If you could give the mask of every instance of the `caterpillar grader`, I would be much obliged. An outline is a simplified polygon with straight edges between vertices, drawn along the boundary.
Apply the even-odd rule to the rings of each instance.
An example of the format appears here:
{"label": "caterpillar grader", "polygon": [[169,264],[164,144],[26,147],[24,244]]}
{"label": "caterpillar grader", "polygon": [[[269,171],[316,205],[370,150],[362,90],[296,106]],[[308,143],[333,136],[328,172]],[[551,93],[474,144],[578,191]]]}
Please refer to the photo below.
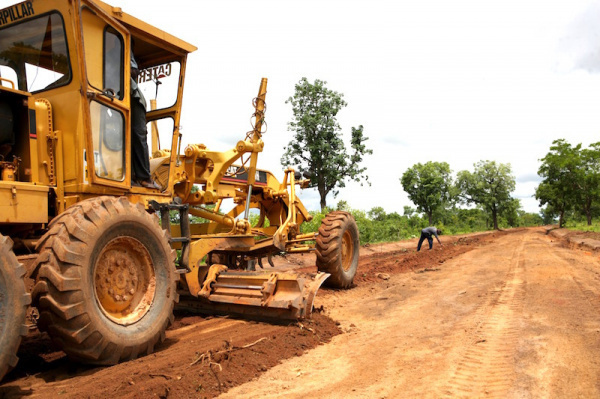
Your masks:
{"label": "caterpillar grader", "polygon": [[[258,154],[264,150],[263,134],[267,80],[263,79],[253,103],[253,129],[231,149],[222,152],[212,151],[202,144],[186,145],[183,152],[180,119],[187,56],[197,48],[99,0],[31,0],[0,9],[0,379],[17,364],[17,348],[33,323],[75,360],[105,366],[149,354],[165,337],[165,330],[173,319],[173,310],[181,295],[203,311],[291,319],[310,317],[316,292],[323,283],[342,288],[349,287],[357,270],[359,244],[357,224],[349,213],[333,212],[324,218],[317,233],[303,233],[299,227],[312,217],[296,195],[296,189],[308,187],[309,178],[288,167],[280,183],[272,173],[257,168]],[[136,83],[149,102],[146,114],[150,153],[150,171],[156,187],[136,186],[132,173],[131,88]],[[271,267],[273,254],[316,252],[317,273],[301,273]],[[133,81],[130,58],[137,60],[140,75]]]}

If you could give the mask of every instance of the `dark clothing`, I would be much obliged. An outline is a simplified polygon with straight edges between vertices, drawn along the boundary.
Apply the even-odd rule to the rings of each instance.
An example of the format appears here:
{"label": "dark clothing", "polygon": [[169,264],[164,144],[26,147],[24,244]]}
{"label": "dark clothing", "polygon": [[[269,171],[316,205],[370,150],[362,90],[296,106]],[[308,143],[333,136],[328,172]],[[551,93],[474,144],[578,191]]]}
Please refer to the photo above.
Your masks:
{"label": "dark clothing", "polygon": [[147,140],[146,101],[142,93],[137,84],[135,77],[138,72],[138,66],[131,53],[131,66],[132,70],[131,87],[131,147],[132,181],[151,181],[150,175],[149,150]]}
{"label": "dark clothing", "polygon": [[432,249],[433,243],[433,236],[435,236],[439,243],[439,238],[437,234],[437,228],[432,226],[422,229],[420,238],[418,244],[417,251],[420,251],[421,247],[422,244],[425,239],[427,239],[429,244],[429,249]]}
{"label": "dark clothing", "polygon": [[150,175],[149,152],[147,140],[146,110],[144,105],[137,99],[132,96],[131,107],[131,158],[133,175],[132,180],[138,180],[145,181],[150,180]]}
{"label": "dark clothing", "polygon": [[439,241],[439,238],[437,234],[438,229],[436,227],[432,226],[422,229],[422,233],[426,233],[429,234],[430,238],[433,234]]}
{"label": "dark clothing", "polygon": [[422,232],[418,243],[417,251],[420,251],[421,247],[422,244],[425,239],[425,237],[428,241],[429,245],[429,249],[432,249],[433,241],[432,235]]}

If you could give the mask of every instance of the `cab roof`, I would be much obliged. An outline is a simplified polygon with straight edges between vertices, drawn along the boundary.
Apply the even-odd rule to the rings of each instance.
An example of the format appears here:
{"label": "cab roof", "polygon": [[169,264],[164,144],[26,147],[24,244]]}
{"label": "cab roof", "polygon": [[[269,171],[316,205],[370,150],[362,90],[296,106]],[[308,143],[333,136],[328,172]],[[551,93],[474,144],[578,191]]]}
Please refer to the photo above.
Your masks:
{"label": "cab roof", "polygon": [[182,40],[168,33],[130,15],[122,11],[121,7],[114,7],[99,0],[91,0],[113,18],[117,20],[128,29],[134,38],[140,38],[170,52],[183,55],[197,50],[197,47]]}

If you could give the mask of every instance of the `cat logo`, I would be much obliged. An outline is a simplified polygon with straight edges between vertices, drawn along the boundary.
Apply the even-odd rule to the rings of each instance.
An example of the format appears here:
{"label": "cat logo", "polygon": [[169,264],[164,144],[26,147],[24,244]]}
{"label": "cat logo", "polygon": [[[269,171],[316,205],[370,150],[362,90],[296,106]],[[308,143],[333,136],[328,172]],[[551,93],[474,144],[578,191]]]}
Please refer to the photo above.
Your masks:
{"label": "cat logo", "polygon": [[165,64],[141,70],[138,79],[138,83],[141,83],[153,81],[157,81],[161,79],[171,75],[172,71],[172,67],[170,63],[169,64]]}
{"label": "cat logo", "polygon": [[0,26],[19,20],[32,15],[35,13],[34,11],[32,2],[23,2],[25,3],[18,4],[11,7],[0,10]]}

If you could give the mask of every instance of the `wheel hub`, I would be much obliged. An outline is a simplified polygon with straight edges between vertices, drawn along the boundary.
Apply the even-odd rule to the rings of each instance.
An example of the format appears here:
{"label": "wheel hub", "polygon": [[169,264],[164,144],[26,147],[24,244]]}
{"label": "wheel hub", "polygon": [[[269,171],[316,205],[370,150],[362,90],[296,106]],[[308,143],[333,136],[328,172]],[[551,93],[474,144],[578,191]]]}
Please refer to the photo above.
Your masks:
{"label": "wheel hub", "polygon": [[155,274],[151,258],[146,248],[137,240],[131,237],[119,237],[112,240],[104,247],[97,260],[94,273],[96,297],[102,311],[113,321],[122,325],[128,325],[138,321],[147,313],[153,301],[155,293]]}
{"label": "wheel hub", "polygon": [[354,245],[350,231],[346,230],[343,235],[342,240],[341,256],[342,260],[342,266],[344,271],[348,271],[352,264],[352,258],[354,250]]}

